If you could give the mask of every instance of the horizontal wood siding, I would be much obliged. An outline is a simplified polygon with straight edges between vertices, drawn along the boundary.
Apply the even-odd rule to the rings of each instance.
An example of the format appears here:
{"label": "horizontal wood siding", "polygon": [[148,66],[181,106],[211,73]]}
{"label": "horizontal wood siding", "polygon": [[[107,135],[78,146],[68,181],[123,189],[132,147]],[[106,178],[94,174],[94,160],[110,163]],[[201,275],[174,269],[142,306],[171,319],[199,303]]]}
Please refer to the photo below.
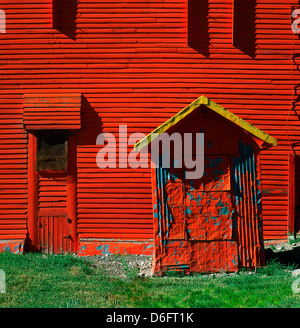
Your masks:
{"label": "horizontal wood siding", "polygon": [[[78,227],[79,237],[105,238],[135,240],[153,238],[150,169],[99,169],[96,164],[96,154],[101,147],[96,145],[96,136],[102,132],[118,133],[119,124],[128,124],[128,133],[141,132],[147,134],[202,94],[278,139],[278,146],[262,152],[261,161],[262,176],[264,236],[268,239],[287,237],[288,189],[288,155],[291,150],[291,144],[300,140],[300,129],[299,120],[294,110],[300,110],[296,103],[293,110],[294,86],[299,85],[298,56],[292,61],[292,56],[300,54],[298,37],[292,34],[290,17],[292,9],[286,0],[257,0],[255,10],[255,29],[249,29],[249,33],[254,33],[254,56],[232,45],[233,0],[208,0],[208,23],[201,25],[205,36],[204,51],[188,46],[187,20],[188,0],[140,0],[118,1],[81,0],[77,5],[74,31],[65,32],[52,28],[52,0],[34,0],[22,3],[8,0],[0,6],[7,14],[7,34],[0,34],[0,65],[1,145],[1,190],[0,235],[8,236],[26,232],[26,135],[22,125],[22,94],[39,93],[80,93],[84,96],[81,117],[81,129],[78,133]],[[291,6],[299,7],[298,0],[289,0]],[[127,154],[133,149],[129,146]]]}
{"label": "horizontal wood siding", "polygon": [[22,127],[22,100],[16,95],[12,95],[7,93],[1,92],[0,109],[0,199],[0,240],[23,239],[25,238],[27,230],[26,220],[27,216],[27,134]]}

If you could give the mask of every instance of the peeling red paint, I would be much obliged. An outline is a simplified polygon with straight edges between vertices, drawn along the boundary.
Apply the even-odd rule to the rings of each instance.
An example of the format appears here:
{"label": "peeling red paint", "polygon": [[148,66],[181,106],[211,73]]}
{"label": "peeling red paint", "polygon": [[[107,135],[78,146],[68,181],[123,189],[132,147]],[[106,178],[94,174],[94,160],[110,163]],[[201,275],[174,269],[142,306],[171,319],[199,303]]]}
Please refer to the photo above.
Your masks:
{"label": "peeling red paint", "polygon": [[24,247],[24,240],[1,240],[0,243],[0,253],[3,252],[9,252],[17,254],[22,253],[23,253]]}
{"label": "peeling red paint", "polygon": [[233,241],[221,241],[198,243],[192,244],[191,255],[191,271],[198,272],[218,272],[221,270],[233,272],[238,270],[237,242]]}
{"label": "peeling red paint", "polygon": [[153,247],[154,249],[153,241],[142,241],[138,242],[122,241],[94,241],[80,240],[78,248],[78,255],[82,256],[103,255],[121,254],[123,255],[127,254],[144,255],[153,255]]}

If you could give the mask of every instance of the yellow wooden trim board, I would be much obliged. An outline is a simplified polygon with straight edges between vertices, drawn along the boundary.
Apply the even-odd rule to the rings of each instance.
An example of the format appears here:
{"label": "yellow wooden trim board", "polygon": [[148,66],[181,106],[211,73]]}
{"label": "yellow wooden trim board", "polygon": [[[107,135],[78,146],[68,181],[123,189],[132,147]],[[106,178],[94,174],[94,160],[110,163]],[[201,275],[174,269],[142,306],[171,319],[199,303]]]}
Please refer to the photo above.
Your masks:
{"label": "yellow wooden trim board", "polygon": [[258,138],[271,145],[276,146],[277,144],[277,140],[271,136],[254,126],[224,108],[203,95],[202,95],[186,107],[165,122],[136,144],[134,147],[136,151],[139,151],[149,144],[159,136],[170,128],[175,125],[185,117],[195,110],[201,105],[204,105],[225,118],[231,121],[242,128]]}

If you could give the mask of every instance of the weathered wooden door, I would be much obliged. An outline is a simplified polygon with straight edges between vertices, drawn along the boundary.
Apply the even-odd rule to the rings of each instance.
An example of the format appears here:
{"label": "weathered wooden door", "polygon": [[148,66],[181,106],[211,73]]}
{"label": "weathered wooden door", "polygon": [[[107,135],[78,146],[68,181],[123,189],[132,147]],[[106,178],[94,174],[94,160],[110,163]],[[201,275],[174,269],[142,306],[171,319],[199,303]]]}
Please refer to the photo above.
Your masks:
{"label": "weathered wooden door", "polygon": [[71,248],[70,221],[68,218],[67,209],[67,181],[65,173],[59,173],[51,172],[47,173],[39,172],[38,204],[38,232],[39,248],[42,253],[49,254],[61,254],[67,252],[71,252]]}
{"label": "weathered wooden door", "polygon": [[68,159],[68,131],[54,131],[44,132],[37,134],[37,160],[38,182],[38,238],[40,251],[47,254],[53,253],[58,254],[71,251],[70,219],[68,219],[67,206],[67,181]]}
{"label": "weathered wooden door", "polygon": [[29,134],[29,155],[30,161],[29,165],[28,178],[29,182],[28,187],[29,202],[28,213],[29,218],[28,223],[29,228],[28,245],[28,249],[34,251],[39,251],[46,254],[60,254],[68,252],[76,252],[77,243],[76,220],[77,197],[76,182],[76,134],[66,130],[44,130],[35,132]]}
{"label": "weathered wooden door", "polygon": [[70,232],[70,220],[65,216],[59,216],[39,216],[38,222],[39,236],[39,243],[40,251],[45,254],[58,254],[67,253],[72,251],[71,237]]}

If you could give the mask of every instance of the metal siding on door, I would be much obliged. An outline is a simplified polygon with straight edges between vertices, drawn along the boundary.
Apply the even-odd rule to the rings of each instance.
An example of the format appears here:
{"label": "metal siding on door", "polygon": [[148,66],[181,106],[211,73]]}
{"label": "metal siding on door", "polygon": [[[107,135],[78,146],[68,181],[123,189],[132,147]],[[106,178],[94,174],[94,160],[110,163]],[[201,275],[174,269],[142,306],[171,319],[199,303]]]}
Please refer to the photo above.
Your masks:
{"label": "metal siding on door", "polygon": [[154,215],[158,220],[158,229],[155,241],[161,245],[161,267],[165,270],[181,270],[199,272],[214,272],[222,270],[233,271],[238,270],[238,250],[236,241],[232,240],[233,232],[233,209],[230,178],[230,160],[228,155],[209,156],[205,157],[205,175],[199,180],[189,180],[185,178],[186,173],[185,169],[164,169],[159,166],[156,170],[157,189],[155,194],[157,202],[154,206]]}
{"label": "metal siding on door", "polygon": [[230,164],[228,155],[211,156],[205,157],[205,170],[203,178],[197,181],[190,180],[186,180],[185,210],[187,221],[187,226],[188,238],[191,240],[230,240],[232,236],[232,204],[230,188]]}

